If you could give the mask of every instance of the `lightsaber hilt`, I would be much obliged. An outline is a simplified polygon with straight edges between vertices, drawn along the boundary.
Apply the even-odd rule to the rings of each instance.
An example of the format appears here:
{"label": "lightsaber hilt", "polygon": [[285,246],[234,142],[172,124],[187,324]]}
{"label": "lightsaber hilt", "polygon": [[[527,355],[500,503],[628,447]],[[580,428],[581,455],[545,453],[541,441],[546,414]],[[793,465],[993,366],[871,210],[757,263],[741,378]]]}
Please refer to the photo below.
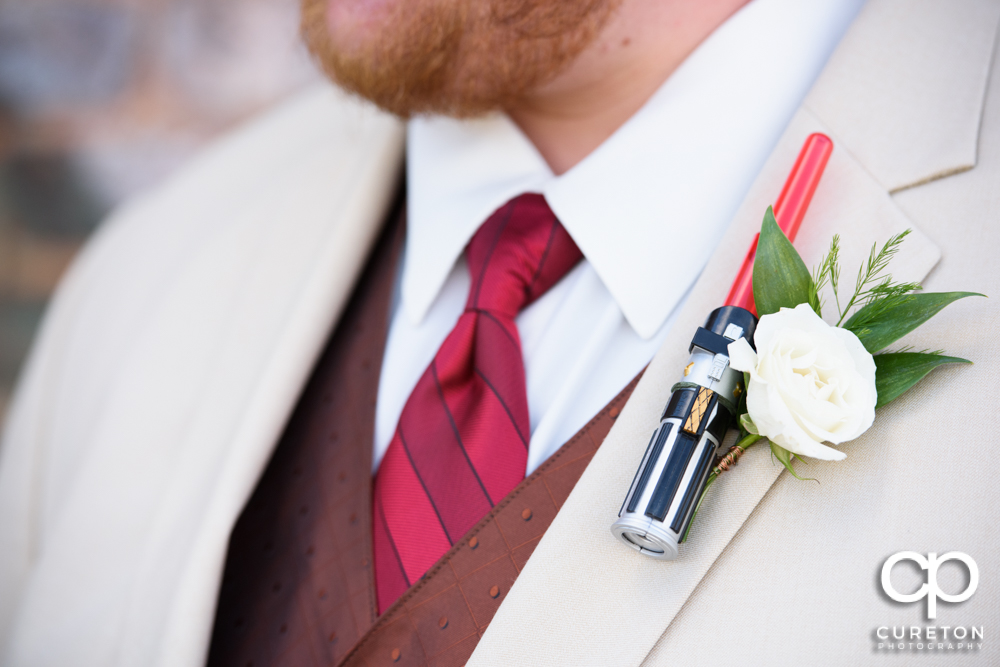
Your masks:
{"label": "lightsaber hilt", "polygon": [[749,310],[734,306],[726,306],[713,311],[704,325],[697,330],[689,348],[690,358],[664,410],[612,529],[613,533],[626,544],[653,558],[671,560],[677,557],[679,544],[687,530],[711,469],[720,453],[722,440],[735,418],[740,397],[744,390],[742,373],[729,366],[728,344],[743,337],[752,345],[757,319]]}

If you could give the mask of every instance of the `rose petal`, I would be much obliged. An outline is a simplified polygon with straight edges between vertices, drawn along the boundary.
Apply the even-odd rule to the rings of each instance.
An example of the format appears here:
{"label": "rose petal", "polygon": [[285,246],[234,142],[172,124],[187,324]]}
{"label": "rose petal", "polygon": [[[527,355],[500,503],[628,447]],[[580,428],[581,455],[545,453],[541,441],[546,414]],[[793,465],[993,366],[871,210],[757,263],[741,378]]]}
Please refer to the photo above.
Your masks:
{"label": "rose petal", "polygon": [[746,339],[741,337],[727,345],[730,359],[730,366],[736,370],[747,372],[756,370],[757,360],[757,355]]}
{"label": "rose petal", "polygon": [[756,355],[747,342],[730,344],[731,365],[738,370],[750,370],[751,380],[747,392],[748,412],[762,434],[796,454],[830,460],[841,460],[847,455],[820,443],[827,442],[836,444],[856,438],[870,427],[873,421],[876,396],[874,381],[875,362],[854,334],[827,324],[805,303],[793,309],[787,309],[762,317],[755,332]]}
{"label": "rose petal", "polygon": [[775,443],[797,455],[823,460],[839,461],[846,458],[846,453],[840,451],[824,445],[817,442],[803,433],[796,433],[793,431],[781,434],[772,439]]}

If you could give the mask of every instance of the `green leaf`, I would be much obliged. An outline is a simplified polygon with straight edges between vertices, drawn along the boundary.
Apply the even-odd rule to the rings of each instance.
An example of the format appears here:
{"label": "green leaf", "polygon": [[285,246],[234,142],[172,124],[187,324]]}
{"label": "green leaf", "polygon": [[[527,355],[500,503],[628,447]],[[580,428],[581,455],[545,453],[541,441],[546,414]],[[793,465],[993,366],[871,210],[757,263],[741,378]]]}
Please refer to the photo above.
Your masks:
{"label": "green leaf", "polygon": [[891,299],[889,303],[871,301],[852,315],[843,326],[855,333],[869,352],[874,353],[883,349],[928,320],[949,304],[961,298],[985,295],[969,292],[947,292],[945,293],[920,293],[908,294],[897,299]]}
{"label": "green leaf", "polygon": [[739,421],[742,428],[749,434],[755,435],[759,435],[759,431],[748,414],[745,413],[740,416]]}
{"label": "green leaf", "polygon": [[910,389],[931,371],[941,365],[955,363],[972,364],[969,360],[932,353],[906,352],[875,354],[877,400],[876,409],[888,404]]}
{"label": "green leaf", "polygon": [[757,311],[760,316],[777,312],[782,307],[793,308],[802,303],[808,303],[810,299],[809,287],[811,280],[810,274],[799,255],[775,221],[772,208],[768,207],[764,217],[757,248],[753,276],[753,292]]}
{"label": "green leaf", "polygon": [[771,451],[775,458],[777,458],[792,475],[796,478],[803,481],[818,481],[812,478],[802,478],[795,470],[792,464],[792,453],[788,450],[778,445],[773,442],[769,442]]}

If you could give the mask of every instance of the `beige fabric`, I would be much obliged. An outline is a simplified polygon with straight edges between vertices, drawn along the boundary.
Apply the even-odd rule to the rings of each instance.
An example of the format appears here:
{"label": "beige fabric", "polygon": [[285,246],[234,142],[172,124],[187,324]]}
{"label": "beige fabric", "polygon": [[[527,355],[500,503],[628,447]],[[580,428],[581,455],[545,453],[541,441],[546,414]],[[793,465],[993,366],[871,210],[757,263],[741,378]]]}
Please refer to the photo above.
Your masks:
{"label": "beige fabric", "polygon": [[990,0],[965,0],[954,3],[940,0],[911,0],[869,3],[824,70],[823,79],[810,94],[807,103],[887,190],[896,191],[975,166],[979,122],[993,50],[1000,3]]}
{"label": "beige fabric", "polygon": [[[880,665],[918,658],[920,664],[965,665],[1000,665],[1000,649],[994,636],[1000,625],[1000,564],[995,510],[1000,501],[993,458],[1000,420],[994,406],[1000,344],[990,333],[1000,330],[1000,273],[996,256],[1000,235],[1000,68],[993,68],[979,142],[979,160],[974,170],[896,194],[893,201],[942,248],[942,260],[923,284],[932,291],[974,290],[993,297],[953,306],[904,340],[917,348],[946,349],[949,353],[975,360],[975,366],[941,370],[896,403],[881,411],[871,432],[850,446],[848,459],[840,464],[809,465],[808,473],[822,480],[822,486],[800,483],[783,473],[657,643],[645,665],[676,665],[678,656],[699,656],[683,664]],[[980,570],[980,589],[966,604],[939,606],[937,622],[924,619],[921,605],[901,606],[886,601],[878,581],[879,568],[889,555],[902,550],[941,553],[957,549],[974,557]],[[983,649],[977,653],[895,656],[872,652],[878,626],[928,626],[983,625],[986,635]],[[724,642],[705,642],[700,634],[708,618],[725,625]],[[900,591],[916,591],[922,579],[903,569],[895,580]],[[966,583],[953,569],[941,583],[948,591],[961,591]]]}
{"label": "beige fabric", "polygon": [[212,624],[218,583],[231,526],[254,486],[327,332],[344,304],[398,184],[403,135],[401,124],[326,88],[308,93],[227,139],[163,187],[115,214],[76,264],[55,299],[13,405],[0,452],[0,634],[6,638],[5,665],[196,665],[202,662]]}
{"label": "beige fabric", "polygon": [[[886,84],[842,70],[844,62],[878,70],[879,59],[857,61],[850,51],[879,36],[896,35],[882,48],[891,53],[915,51],[909,41],[935,35],[940,12],[909,16],[910,28],[904,35],[888,28],[909,3],[874,0],[859,18],[835,59],[831,77],[823,76],[770,159],[675,326],[605,442],[534,553],[480,643],[469,665],[572,665],[879,664],[890,657],[873,652],[877,626],[926,624],[919,605],[903,606],[886,602],[877,581],[882,563],[895,551],[965,551],[978,560],[982,578],[979,592],[962,607],[942,606],[938,624],[998,627],[1000,565],[991,513],[999,497],[981,458],[996,424],[992,394],[998,379],[993,331],[1000,330],[1000,312],[986,300],[958,303],[903,342],[920,348],[941,349],[977,360],[977,366],[944,368],[897,404],[882,411],[875,429],[846,447],[845,463],[812,463],[807,472],[822,479],[822,485],[790,479],[763,449],[751,450],[736,471],[723,477],[708,498],[679,560],[665,564],[643,557],[616,542],[609,530],[664,403],[685,362],[688,340],[712,304],[721,302],[767,204],[774,199],[802,141],[810,131],[827,131],[837,146],[797,244],[808,264],[816,263],[833,232],[843,234],[845,267],[855,267],[874,241],[909,226],[916,229],[893,266],[897,279],[920,280],[932,269],[943,247],[945,261],[926,283],[928,289],[999,292],[1000,276],[993,257],[1000,235],[995,219],[1000,212],[1000,92],[994,83],[979,147],[982,165],[968,173],[907,190],[893,198],[858,156],[866,153],[832,128],[849,127],[848,136],[868,137],[854,125],[864,122],[867,99],[883,99],[874,122],[880,127],[901,124],[900,136],[911,136],[927,173],[944,173],[955,158],[936,144],[940,136],[976,136],[979,114],[954,114],[942,105],[910,106],[916,91],[886,98],[864,87]],[[939,52],[927,77],[910,76],[909,86],[931,86],[951,76],[948,91],[984,89],[983,57],[992,57],[993,40],[978,40],[979,47]],[[984,17],[982,3],[940,3],[970,22],[948,28],[967,34],[997,29],[997,4]],[[999,660],[1000,647],[987,643],[980,655],[918,655],[923,660],[957,665],[977,658],[990,665]],[[892,155],[893,141],[886,138],[883,174],[902,174],[914,151]],[[846,270],[843,282],[853,283],[853,270]],[[920,128],[938,128],[925,137]]]}

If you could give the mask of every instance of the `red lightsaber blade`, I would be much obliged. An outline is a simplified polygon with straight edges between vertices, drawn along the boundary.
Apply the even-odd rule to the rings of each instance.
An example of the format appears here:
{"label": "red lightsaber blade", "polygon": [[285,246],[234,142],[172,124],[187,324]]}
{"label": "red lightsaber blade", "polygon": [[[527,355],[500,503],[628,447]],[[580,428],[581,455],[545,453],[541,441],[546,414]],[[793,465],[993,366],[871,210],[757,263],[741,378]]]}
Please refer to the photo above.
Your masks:
{"label": "red lightsaber blade", "polygon": [[[778,226],[793,243],[833,149],[833,143],[826,135],[815,133],[807,138],[773,208]],[[728,296],[724,305],[741,307],[756,314],[753,293],[753,268],[759,234],[754,237],[753,242]]]}

